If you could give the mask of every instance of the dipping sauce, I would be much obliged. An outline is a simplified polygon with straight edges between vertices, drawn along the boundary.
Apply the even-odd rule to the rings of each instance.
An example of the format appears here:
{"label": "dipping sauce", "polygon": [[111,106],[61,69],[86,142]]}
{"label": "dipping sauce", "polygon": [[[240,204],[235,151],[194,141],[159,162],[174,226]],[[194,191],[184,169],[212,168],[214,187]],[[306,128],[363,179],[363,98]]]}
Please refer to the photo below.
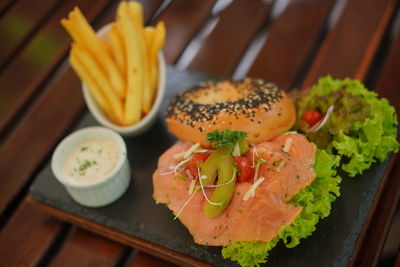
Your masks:
{"label": "dipping sauce", "polygon": [[92,140],[82,143],[72,150],[70,154],[67,156],[63,166],[63,171],[68,177],[76,182],[83,183],[91,183],[102,179],[106,176],[111,173],[114,168],[115,168],[120,156],[120,153],[113,143],[107,140],[97,139],[99,140]]}

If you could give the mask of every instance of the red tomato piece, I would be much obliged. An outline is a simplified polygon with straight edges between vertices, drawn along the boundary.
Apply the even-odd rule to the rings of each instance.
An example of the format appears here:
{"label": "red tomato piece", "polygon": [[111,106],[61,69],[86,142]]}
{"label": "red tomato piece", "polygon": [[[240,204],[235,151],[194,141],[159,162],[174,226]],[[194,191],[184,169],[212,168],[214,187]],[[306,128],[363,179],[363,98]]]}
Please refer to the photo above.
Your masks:
{"label": "red tomato piece", "polygon": [[323,118],[323,115],[319,112],[315,110],[306,110],[302,115],[301,119],[306,122],[309,126],[313,126],[314,125],[318,122]]}
{"label": "red tomato piece", "polygon": [[210,153],[196,153],[198,154],[194,154],[188,164],[188,166],[189,170],[193,177],[197,177],[198,175],[198,166],[201,167],[201,166],[210,155]]}
{"label": "red tomato piece", "polygon": [[239,182],[243,182],[247,181],[253,177],[254,177],[254,170],[251,166],[251,164],[250,160],[245,157],[241,156],[238,156],[234,157],[235,164],[236,166],[239,170],[237,178],[238,183]]}

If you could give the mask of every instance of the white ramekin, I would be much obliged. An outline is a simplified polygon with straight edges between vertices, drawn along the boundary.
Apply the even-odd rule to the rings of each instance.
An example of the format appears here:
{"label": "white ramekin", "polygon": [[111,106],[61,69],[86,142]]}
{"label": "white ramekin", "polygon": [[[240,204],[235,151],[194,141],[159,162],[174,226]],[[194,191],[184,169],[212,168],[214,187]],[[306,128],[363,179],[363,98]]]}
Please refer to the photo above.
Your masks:
{"label": "white ramekin", "polygon": [[[62,140],[53,153],[51,165],[53,173],[58,181],[63,185],[74,200],[80,204],[89,207],[97,207],[104,206],[113,202],[119,198],[127,189],[131,180],[130,175],[130,170],[125,143],[122,137],[117,133],[110,129],[102,127],[89,127],[74,132]],[[94,139],[100,139],[109,141],[113,143],[119,152],[119,159],[115,167],[111,173],[96,181],[92,182],[76,182],[68,177],[63,170],[63,163],[74,148],[85,142]]]}
{"label": "white ramekin", "polygon": [[[97,104],[90,93],[85,83],[82,83],[82,88],[84,99],[89,110],[94,117],[100,124],[104,126],[112,129],[125,136],[135,136],[143,133],[150,128],[155,121],[158,113],[161,107],[161,105],[165,92],[165,61],[162,52],[159,52],[158,57],[159,74],[158,85],[157,93],[150,111],[137,123],[132,125],[126,126],[121,126],[114,123],[108,118]],[[97,35],[102,38],[107,39],[108,37],[108,32],[110,28],[111,24],[107,24],[98,31]]]}

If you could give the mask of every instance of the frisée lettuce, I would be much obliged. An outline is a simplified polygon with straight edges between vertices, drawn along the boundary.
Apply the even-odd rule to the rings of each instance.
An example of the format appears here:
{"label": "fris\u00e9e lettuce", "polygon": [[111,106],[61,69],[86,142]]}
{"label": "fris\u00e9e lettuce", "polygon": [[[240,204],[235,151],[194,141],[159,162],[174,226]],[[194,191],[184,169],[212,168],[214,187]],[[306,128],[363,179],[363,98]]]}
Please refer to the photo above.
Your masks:
{"label": "fris\u00e9e lettuce", "polygon": [[[303,133],[320,148],[325,149],[328,153],[340,155],[342,159],[341,168],[348,173],[349,176],[354,176],[360,174],[371,166],[371,164],[377,160],[383,161],[387,156],[388,152],[397,151],[399,147],[397,140],[397,119],[394,107],[390,105],[387,99],[383,98],[378,98],[376,93],[368,90],[364,86],[361,82],[349,78],[341,80],[327,76],[319,79],[318,83],[312,87],[310,91],[300,96],[297,101],[298,118],[295,128]],[[311,131],[309,126],[301,118],[302,114],[308,110],[315,110],[324,114],[330,105],[334,105],[334,110],[331,114],[325,125],[317,131]]]}
{"label": "fris\u00e9e lettuce", "polygon": [[258,266],[262,263],[266,262],[270,250],[275,247],[281,239],[288,248],[296,247],[300,242],[300,239],[310,236],[316,228],[315,226],[321,218],[327,217],[330,213],[331,207],[331,203],[340,195],[339,190],[340,177],[336,175],[336,168],[339,163],[339,157],[328,153],[324,150],[318,149],[316,155],[316,161],[313,167],[316,174],[316,178],[311,185],[303,189],[288,202],[294,205],[304,207],[299,216],[289,225],[281,229],[278,236],[273,240],[269,242],[262,242],[258,241],[254,242],[233,242],[222,249],[222,254],[224,258],[229,258],[234,261],[236,261],[242,266]]}

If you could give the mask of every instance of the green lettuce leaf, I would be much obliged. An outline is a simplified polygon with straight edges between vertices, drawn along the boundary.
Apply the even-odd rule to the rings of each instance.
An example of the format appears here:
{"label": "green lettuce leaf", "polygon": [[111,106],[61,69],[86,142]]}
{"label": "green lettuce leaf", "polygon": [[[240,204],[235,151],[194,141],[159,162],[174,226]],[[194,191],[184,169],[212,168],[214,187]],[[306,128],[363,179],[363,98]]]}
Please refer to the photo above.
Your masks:
{"label": "green lettuce leaf", "polygon": [[[387,99],[383,98],[378,99],[377,94],[365,88],[361,82],[349,78],[341,80],[327,76],[319,79],[318,83],[312,87],[310,91],[299,97],[297,102],[298,118],[296,125],[296,129],[306,134],[320,148],[326,149],[329,153],[340,155],[343,159],[341,167],[350,176],[354,176],[361,173],[368,168],[377,160],[381,161],[385,160],[389,152],[398,152],[399,144],[397,140],[397,119],[394,107],[390,105]],[[318,132],[310,132],[308,126],[301,120],[301,116],[306,110],[313,109],[325,113],[328,107],[333,104],[334,106],[334,111],[326,124]]]}
{"label": "green lettuce leaf", "polygon": [[327,217],[330,214],[331,204],[339,195],[339,185],[341,178],[336,175],[335,169],[339,163],[339,157],[334,155],[328,154],[326,151],[318,149],[316,155],[316,164],[313,166],[316,173],[316,178],[311,185],[303,189],[290,200],[290,204],[303,207],[303,209],[299,216],[289,226],[283,227],[280,231],[278,236],[273,240],[269,242],[234,242],[222,249],[222,254],[224,258],[229,258],[234,261],[236,261],[242,266],[259,266],[259,264],[266,262],[270,250],[275,247],[281,239],[287,247],[291,248],[299,244],[301,239],[310,236],[312,232],[316,229],[315,226],[321,218]]}

